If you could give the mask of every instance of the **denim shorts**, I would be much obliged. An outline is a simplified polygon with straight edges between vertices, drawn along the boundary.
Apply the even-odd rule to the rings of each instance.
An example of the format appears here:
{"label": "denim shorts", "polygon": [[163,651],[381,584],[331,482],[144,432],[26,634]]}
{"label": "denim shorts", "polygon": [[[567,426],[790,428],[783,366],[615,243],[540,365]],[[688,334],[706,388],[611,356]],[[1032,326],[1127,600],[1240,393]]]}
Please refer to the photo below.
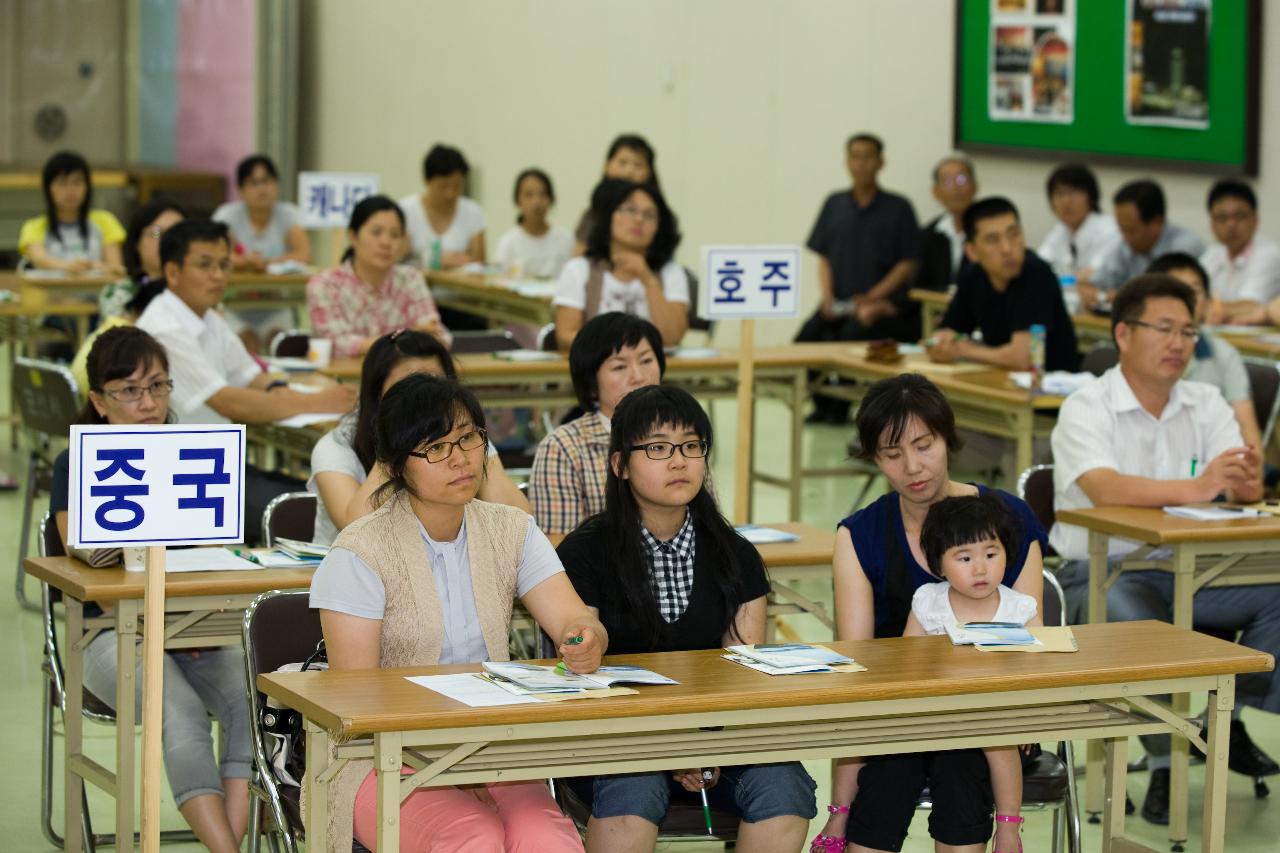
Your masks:
{"label": "denim shorts", "polygon": [[[780,816],[799,816],[811,821],[817,813],[816,784],[799,762],[723,767],[718,783],[706,791],[710,806],[737,814],[744,822],[756,823]],[[670,771],[577,778],[569,780],[570,786],[583,802],[590,803],[594,818],[637,816],[660,826],[671,802],[683,802],[701,806],[701,795],[686,790],[673,779]]]}

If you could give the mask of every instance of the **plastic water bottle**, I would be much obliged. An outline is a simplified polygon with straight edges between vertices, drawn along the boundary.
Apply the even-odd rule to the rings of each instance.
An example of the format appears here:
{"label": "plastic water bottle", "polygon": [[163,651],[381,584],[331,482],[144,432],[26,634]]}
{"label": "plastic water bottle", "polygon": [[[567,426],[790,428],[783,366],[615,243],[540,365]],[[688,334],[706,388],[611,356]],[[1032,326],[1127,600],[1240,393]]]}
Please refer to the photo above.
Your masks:
{"label": "plastic water bottle", "polygon": [[1032,378],[1033,388],[1039,388],[1043,379],[1045,368],[1046,342],[1046,328],[1040,324],[1030,326],[1030,351],[1032,366]]}
{"label": "plastic water bottle", "polygon": [[437,238],[432,241],[429,262],[429,268],[432,270],[440,270],[442,267],[442,249],[441,240]]}
{"label": "plastic water bottle", "polygon": [[1079,311],[1079,295],[1077,289],[1077,276],[1073,273],[1059,275],[1059,280],[1061,285],[1063,302],[1068,314],[1073,316]]}

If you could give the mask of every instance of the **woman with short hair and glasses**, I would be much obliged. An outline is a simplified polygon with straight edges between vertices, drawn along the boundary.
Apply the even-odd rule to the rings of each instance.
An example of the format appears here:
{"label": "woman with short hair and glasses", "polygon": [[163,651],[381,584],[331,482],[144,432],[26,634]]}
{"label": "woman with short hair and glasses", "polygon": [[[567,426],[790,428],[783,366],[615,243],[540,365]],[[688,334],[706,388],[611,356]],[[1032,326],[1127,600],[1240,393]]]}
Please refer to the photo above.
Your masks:
{"label": "woman with short hair and glasses", "polygon": [[[608,644],[608,634],[573,589],[552,546],[525,511],[476,499],[484,477],[485,415],[475,395],[452,379],[417,373],[394,384],[383,397],[377,419],[376,457],[386,476],[380,508],[345,527],[314,575],[309,603],[320,610],[330,669],[340,670],[506,661],[513,600],[518,597],[539,625],[559,643],[559,653],[574,672],[594,672]],[[402,802],[399,815],[402,851],[582,851],[574,824],[561,814],[543,781],[417,789]],[[348,851],[352,836],[373,849],[377,832],[376,778],[370,761],[350,761],[329,786],[330,849]]]}
{"label": "woman with short hair and glasses", "polygon": [[584,323],[600,313],[614,311],[634,314],[655,323],[666,346],[678,345],[688,327],[690,285],[684,269],[673,258],[681,237],[676,219],[656,185],[606,179],[593,193],[592,208],[595,221],[587,243],[585,257],[571,259],[561,271],[554,300],[557,348],[566,353]]}
{"label": "woman with short hair and glasses", "polygon": [[[725,521],[706,485],[713,430],[706,412],[688,392],[672,387],[648,386],[632,391],[619,403],[612,418],[605,512],[587,521],[567,537],[557,550],[577,591],[610,633],[610,651],[618,654],[713,649],[729,645],[764,642],[768,580],[760,554]],[[673,798],[697,805],[704,786],[711,802],[742,817],[736,848],[745,853],[798,850],[815,811],[815,784],[798,762],[716,768],[705,781],[701,768],[573,779],[568,782],[593,812],[587,828],[587,849],[593,853],[653,850],[659,827]]]}
{"label": "woman with short hair and glasses", "polygon": [[[248,825],[248,780],[251,769],[248,704],[244,688],[244,657],[239,646],[166,651],[163,673],[163,748],[165,768],[176,806],[203,845],[215,853],[238,851]],[[87,359],[89,399],[79,421],[84,424],[139,425],[163,424],[169,420],[168,398],[173,388],[164,348],[145,331],[127,326],[109,329],[97,338]],[[85,688],[114,710],[117,678],[117,641],[114,629],[97,634],[85,651]],[[69,451],[63,451],[55,461],[49,506],[65,549],[67,544],[69,493]],[[118,567],[120,549],[76,553],[96,567]],[[215,751],[210,729],[210,715],[218,720],[222,732],[219,752]],[[136,701],[141,706],[141,663],[135,675]],[[86,617],[101,613],[92,603],[86,605]]]}

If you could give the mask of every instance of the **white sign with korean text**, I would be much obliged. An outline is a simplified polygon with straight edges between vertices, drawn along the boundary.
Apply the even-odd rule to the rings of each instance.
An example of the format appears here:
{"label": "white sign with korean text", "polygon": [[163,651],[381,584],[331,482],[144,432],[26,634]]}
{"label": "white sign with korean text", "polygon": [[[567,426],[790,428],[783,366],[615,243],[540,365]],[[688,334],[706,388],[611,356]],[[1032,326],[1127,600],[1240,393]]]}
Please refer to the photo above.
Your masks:
{"label": "white sign with korean text", "polygon": [[375,174],[322,172],[300,172],[298,176],[298,204],[303,213],[303,227],[308,228],[347,228],[351,213],[356,204],[364,198],[379,193],[379,177]]}
{"label": "white sign with korean text", "polygon": [[799,246],[712,246],[704,248],[704,267],[706,274],[702,304],[703,315],[710,319],[793,318],[799,315],[800,263],[801,254]]}
{"label": "white sign with korean text", "polygon": [[243,542],[245,426],[241,425],[167,425],[143,426],[73,425],[69,445],[69,537],[72,547],[89,548],[113,546],[228,544]]}

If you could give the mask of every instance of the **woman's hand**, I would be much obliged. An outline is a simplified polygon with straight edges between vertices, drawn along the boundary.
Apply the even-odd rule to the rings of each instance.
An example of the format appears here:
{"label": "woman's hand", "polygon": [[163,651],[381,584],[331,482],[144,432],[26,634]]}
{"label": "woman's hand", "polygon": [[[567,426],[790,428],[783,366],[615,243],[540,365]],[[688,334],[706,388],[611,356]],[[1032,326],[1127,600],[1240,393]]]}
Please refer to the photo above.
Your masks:
{"label": "woman's hand", "polygon": [[704,779],[704,769],[696,769],[681,770],[673,772],[673,778],[686,790],[693,793],[712,788],[717,784],[720,777],[720,768],[709,768],[711,779]]}
{"label": "woman's hand", "polygon": [[643,254],[631,250],[617,249],[611,253],[612,272],[615,278],[622,282],[628,282],[634,280],[644,280],[653,274]]}
{"label": "woman's hand", "polygon": [[[604,651],[604,643],[602,638],[591,626],[582,625],[575,627],[570,627],[558,650],[567,667],[575,673],[592,673],[599,668]],[[569,641],[581,636],[581,642],[575,643]]]}
{"label": "woman's hand", "polygon": [[1020,853],[1022,846],[1020,835],[1021,824],[997,821],[995,830],[992,849],[993,853]]}

